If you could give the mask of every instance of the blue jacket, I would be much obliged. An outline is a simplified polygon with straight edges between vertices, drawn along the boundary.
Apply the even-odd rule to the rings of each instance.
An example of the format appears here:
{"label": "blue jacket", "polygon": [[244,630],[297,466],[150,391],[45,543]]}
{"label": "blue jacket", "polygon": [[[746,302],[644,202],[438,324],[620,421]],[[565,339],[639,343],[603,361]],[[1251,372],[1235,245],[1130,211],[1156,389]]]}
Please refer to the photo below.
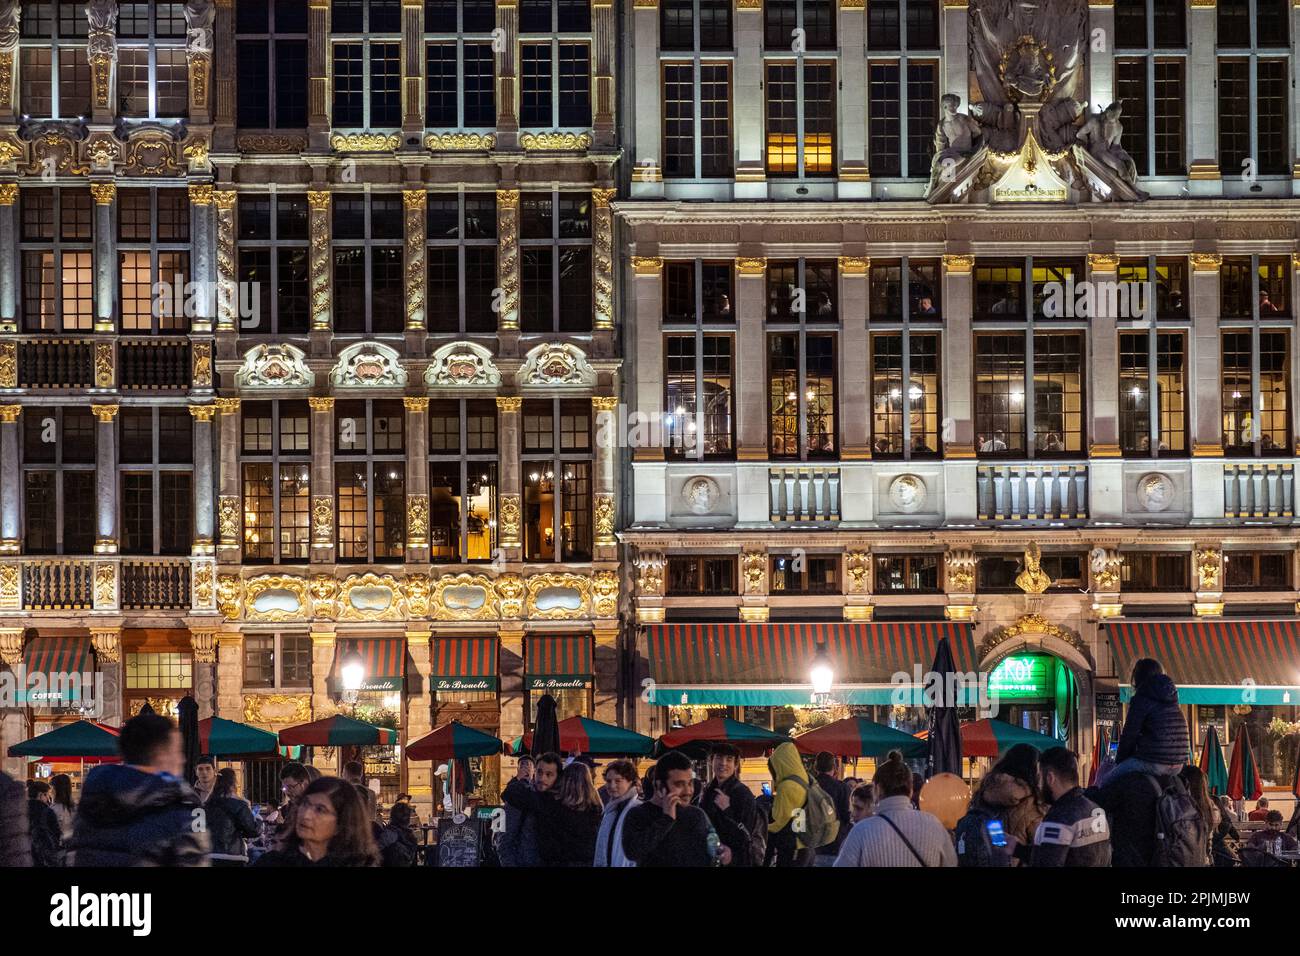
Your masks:
{"label": "blue jacket", "polygon": [[182,780],[165,774],[150,774],[128,765],[101,765],[88,773],[78,810],[72,844],[76,866],[204,866],[208,864],[209,840],[205,812],[195,792]]}
{"label": "blue jacket", "polygon": [[1178,702],[1177,688],[1169,675],[1161,674],[1149,679],[1138,688],[1130,704],[1127,718],[1119,741],[1116,759],[1120,761],[1133,757],[1159,764],[1182,766],[1189,758],[1190,744],[1188,727]]}

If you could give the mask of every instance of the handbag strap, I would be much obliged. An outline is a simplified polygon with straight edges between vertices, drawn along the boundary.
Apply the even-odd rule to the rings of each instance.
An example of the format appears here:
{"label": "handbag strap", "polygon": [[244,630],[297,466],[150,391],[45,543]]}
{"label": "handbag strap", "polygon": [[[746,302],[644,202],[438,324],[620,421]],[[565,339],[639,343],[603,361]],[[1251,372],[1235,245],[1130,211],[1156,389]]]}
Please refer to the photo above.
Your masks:
{"label": "handbag strap", "polygon": [[888,815],[882,813],[877,815],[886,821],[903,842],[922,867],[927,868],[929,865],[904,834],[894,821],[891,820]]}

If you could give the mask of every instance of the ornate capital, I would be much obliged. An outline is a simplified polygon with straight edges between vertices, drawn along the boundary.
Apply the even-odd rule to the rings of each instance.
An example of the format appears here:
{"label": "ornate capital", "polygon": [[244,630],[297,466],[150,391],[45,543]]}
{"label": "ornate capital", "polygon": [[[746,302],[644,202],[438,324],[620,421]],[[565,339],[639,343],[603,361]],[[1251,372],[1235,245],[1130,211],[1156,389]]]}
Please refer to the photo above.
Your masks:
{"label": "ornate capital", "polygon": [[309,407],[314,411],[323,412],[329,412],[333,410],[335,402],[335,398],[327,396],[322,397],[316,396],[308,398]]}
{"label": "ornate capital", "polygon": [[120,406],[116,404],[91,404],[92,413],[100,423],[111,424],[117,414]]}
{"label": "ornate capital", "polygon": [[191,644],[194,654],[195,663],[210,664],[216,663],[216,643],[218,631],[214,629],[191,629]]}
{"label": "ornate capital", "polygon": [[520,195],[520,191],[516,189],[512,190],[497,190],[496,194],[498,209],[514,209],[518,207]]}
{"label": "ornate capital", "polygon": [[1115,273],[1120,265],[1120,257],[1114,254],[1090,253],[1088,257],[1089,272]]}
{"label": "ornate capital", "polygon": [[618,189],[594,188],[592,192],[593,201],[596,208],[608,208],[612,200],[616,198]]}
{"label": "ornate capital", "polygon": [[120,663],[120,646],[121,628],[95,628],[91,627],[90,632],[92,644],[98,659],[99,663]]}
{"label": "ornate capital", "polygon": [[632,256],[631,261],[635,275],[657,277],[662,273],[664,261],[661,257],[646,257]]}
{"label": "ornate capital", "polygon": [[404,208],[408,210],[423,210],[426,205],[427,192],[423,189],[409,189],[403,191],[403,198]]}
{"label": "ornate capital", "polygon": [[838,261],[841,275],[857,277],[867,276],[870,266],[870,257],[841,256]]}
{"label": "ornate capital", "polygon": [[616,410],[619,403],[619,398],[612,396],[592,396],[591,400],[594,409],[598,412],[612,412]]}
{"label": "ornate capital", "polygon": [[224,210],[230,210],[235,207],[237,200],[237,193],[233,190],[218,190],[214,189],[212,196],[213,203],[217,209]]}
{"label": "ornate capital", "polygon": [[742,276],[764,276],[766,271],[767,261],[766,257],[741,257],[735,259],[735,264],[738,274]]}
{"label": "ornate capital", "polygon": [[204,206],[212,204],[215,191],[212,183],[191,183],[188,188],[188,193],[191,204]]}
{"label": "ornate capital", "polygon": [[236,413],[239,411],[241,404],[241,399],[236,397],[219,397],[215,399],[214,404],[218,411],[223,414]]}
{"label": "ornate capital", "polygon": [[331,193],[327,190],[309,190],[307,194],[310,207],[312,211],[325,212],[329,211],[331,204]]}
{"label": "ornate capital", "polygon": [[217,411],[217,407],[213,404],[206,404],[202,405],[189,405],[188,408],[192,417],[198,421],[209,422],[213,420]]}
{"label": "ornate capital", "polygon": [[509,413],[516,413],[520,411],[522,403],[522,398],[518,396],[499,396],[495,399],[498,410]]}
{"label": "ornate capital", "polygon": [[14,205],[18,197],[19,188],[17,183],[9,182],[7,183],[0,183],[0,206]]}
{"label": "ornate capital", "polygon": [[954,594],[971,594],[975,593],[977,558],[971,550],[950,550],[945,556],[945,570],[946,574],[945,591]]}
{"label": "ornate capital", "polygon": [[18,404],[5,404],[0,406],[0,423],[12,424],[17,422],[22,410],[22,406]]}
{"label": "ornate capital", "polygon": [[1193,272],[1218,272],[1222,264],[1222,255],[1217,253],[1194,253],[1190,256]]}
{"label": "ornate capital", "polygon": [[414,412],[427,412],[430,400],[426,397],[404,397],[403,400],[404,407],[407,411]]}
{"label": "ornate capital", "polygon": [[974,255],[956,254],[943,255],[943,264],[946,272],[950,274],[967,275],[971,273],[974,265],[975,259]]}
{"label": "ornate capital", "polygon": [[109,205],[113,203],[116,193],[116,185],[112,182],[90,183],[90,189],[96,205]]}

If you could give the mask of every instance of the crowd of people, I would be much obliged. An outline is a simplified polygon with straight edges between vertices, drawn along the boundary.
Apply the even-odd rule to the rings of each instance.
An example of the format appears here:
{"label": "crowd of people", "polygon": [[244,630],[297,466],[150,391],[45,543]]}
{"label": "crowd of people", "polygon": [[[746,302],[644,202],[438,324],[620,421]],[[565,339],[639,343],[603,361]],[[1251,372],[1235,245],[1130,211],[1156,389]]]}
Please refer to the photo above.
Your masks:
{"label": "crowd of people", "polygon": [[[691,755],[669,750],[644,773],[629,759],[615,759],[598,768],[584,756],[523,755],[502,795],[502,826],[494,828],[486,862],[506,867],[1012,867],[1106,867],[1282,865],[1299,850],[1300,810],[1284,831],[1281,814],[1262,798],[1248,819],[1264,824],[1243,843],[1228,799],[1210,792],[1204,772],[1186,762],[1190,740],[1174,684],[1155,660],[1142,660],[1133,669],[1134,694],[1115,757],[1085,790],[1076,754],[1061,746],[1040,752],[1026,743],[1011,747],[981,779],[955,826],[920,808],[922,780],[895,750],[878,763],[870,783],[844,776],[842,760],[824,751],[807,763],[791,741],[779,744],[768,757],[770,780],[757,795],[741,780],[742,752],[729,743],[712,745],[700,774]],[[172,720],[150,713],[130,719],[120,731],[121,763],[98,766],[88,774],[77,806],[67,776],[20,784],[0,774],[0,866],[109,866],[408,867],[423,861],[409,794],[400,795],[384,817],[358,763],[347,763],[337,778],[295,761],[281,767],[282,804],[263,812],[238,795],[236,773],[202,758],[189,785],[180,735]]]}

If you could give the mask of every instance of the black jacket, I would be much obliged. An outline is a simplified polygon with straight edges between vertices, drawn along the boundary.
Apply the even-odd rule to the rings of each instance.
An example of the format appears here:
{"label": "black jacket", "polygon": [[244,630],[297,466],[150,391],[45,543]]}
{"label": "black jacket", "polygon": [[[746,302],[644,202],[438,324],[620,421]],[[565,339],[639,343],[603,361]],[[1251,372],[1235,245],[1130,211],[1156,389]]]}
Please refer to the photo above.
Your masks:
{"label": "black jacket", "polygon": [[207,866],[210,842],[206,830],[206,814],[196,794],[184,781],[166,774],[150,774],[128,765],[102,765],[91,770],[86,779],[76,819],[72,846],[76,866]]}
{"label": "black jacket", "polygon": [[602,817],[602,807],[592,807],[586,810],[575,810],[564,805],[551,791],[540,792],[521,786],[515,788],[513,781],[503,794],[503,800],[506,804],[535,815],[538,849],[543,866],[592,866]]}
{"label": "black jacket", "polygon": [[19,867],[30,867],[32,862],[27,803],[24,786],[0,771],[0,868]]}
{"label": "black jacket", "polygon": [[408,867],[416,865],[419,853],[419,848],[409,828],[402,828],[391,825],[375,823],[374,828],[375,841],[380,854],[382,867]]}
{"label": "black jacket", "polygon": [[213,858],[222,858],[228,860],[247,860],[247,849],[245,840],[257,837],[260,831],[249,804],[245,801],[233,796],[210,797],[204,805],[207,826]]}
{"label": "black jacket", "polygon": [[1149,867],[1154,864],[1157,826],[1157,805],[1161,795],[1152,784],[1150,775],[1143,773],[1126,773],[1108,781],[1103,787],[1086,790],[1086,796],[1106,811],[1110,830],[1111,862],[1112,867]]}
{"label": "black jacket", "polygon": [[832,842],[818,849],[817,854],[837,856],[843,842],[852,826],[849,803],[850,793],[847,784],[828,773],[819,773],[816,778],[818,784],[832,799],[839,825],[837,836]]}
{"label": "black jacket", "polygon": [[656,804],[644,803],[627,811],[623,827],[623,847],[625,855],[640,867],[711,867],[714,862],[709,845],[709,835],[712,831],[707,814],[697,806],[677,806],[675,819],[669,818]]}
{"label": "black jacket", "polygon": [[28,798],[27,805],[32,858],[32,865],[38,867],[56,867],[64,865],[61,828],[57,817],[49,805],[40,800]]}
{"label": "black jacket", "polygon": [[1149,679],[1135,692],[1119,742],[1116,757],[1117,762],[1133,757],[1159,764],[1181,766],[1188,760],[1190,747],[1188,726],[1179,705],[1177,688],[1169,675],[1161,674]]}
{"label": "black jacket", "polygon": [[1108,867],[1111,863],[1111,851],[1109,829],[1105,813],[1076,786],[1052,804],[1037,829],[1029,863],[1033,867]]}
{"label": "black jacket", "polygon": [[[737,776],[731,776],[722,786],[711,780],[701,791],[698,800],[698,805],[706,814],[721,843],[731,849],[733,866],[761,866],[763,861],[760,855],[756,855],[752,836],[760,826],[759,815],[753,793]],[[716,805],[715,798],[720,791],[731,801],[725,812]],[[762,830],[765,835],[766,828],[764,824]]]}

